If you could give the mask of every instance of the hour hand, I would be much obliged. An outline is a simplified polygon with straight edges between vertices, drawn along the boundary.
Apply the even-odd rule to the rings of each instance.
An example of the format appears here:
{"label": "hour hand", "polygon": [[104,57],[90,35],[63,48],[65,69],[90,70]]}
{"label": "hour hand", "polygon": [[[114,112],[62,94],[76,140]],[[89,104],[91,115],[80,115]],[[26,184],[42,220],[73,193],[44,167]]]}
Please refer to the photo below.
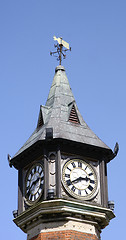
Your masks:
{"label": "hour hand", "polygon": [[79,178],[73,180],[72,183],[76,183],[80,181],[81,181],[81,177],[77,177]]}
{"label": "hour hand", "polygon": [[30,188],[31,190],[33,186],[37,184],[36,183],[39,181],[39,177],[33,182],[32,183],[32,184]]}

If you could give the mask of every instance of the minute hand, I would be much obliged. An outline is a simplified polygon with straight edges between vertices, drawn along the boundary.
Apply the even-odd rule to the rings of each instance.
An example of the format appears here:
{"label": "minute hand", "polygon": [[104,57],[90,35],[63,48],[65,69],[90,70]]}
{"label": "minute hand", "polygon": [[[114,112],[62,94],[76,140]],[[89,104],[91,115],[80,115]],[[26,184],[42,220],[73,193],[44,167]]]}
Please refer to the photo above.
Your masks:
{"label": "minute hand", "polygon": [[86,182],[91,179],[86,176],[85,178],[81,177],[78,178],[72,181],[72,183],[76,183],[82,180],[85,180]]}

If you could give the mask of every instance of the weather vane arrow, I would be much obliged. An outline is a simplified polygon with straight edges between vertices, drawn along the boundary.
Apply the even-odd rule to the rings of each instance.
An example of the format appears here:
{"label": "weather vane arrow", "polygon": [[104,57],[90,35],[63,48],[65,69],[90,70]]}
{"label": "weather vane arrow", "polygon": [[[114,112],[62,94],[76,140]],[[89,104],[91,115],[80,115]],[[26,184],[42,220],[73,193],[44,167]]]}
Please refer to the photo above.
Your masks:
{"label": "weather vane arrow", "polygon": [[59,65],[61,65],[62,59],[62,55],[65,60],[66,56],[66,53],[65,55],[66,51],[70,50],[71,52],[71,47],[69,47],[69,43],[68,43],[61,38],[63,37],[58,38],[55,36],[53,37],[54,41],[55,41],[59,42],[55,45],[53,46],[58,49],[56,50],[58,51],[52,52],[50,52],[50,55],[52,55],[56,56],[58,61],[59,61]]}

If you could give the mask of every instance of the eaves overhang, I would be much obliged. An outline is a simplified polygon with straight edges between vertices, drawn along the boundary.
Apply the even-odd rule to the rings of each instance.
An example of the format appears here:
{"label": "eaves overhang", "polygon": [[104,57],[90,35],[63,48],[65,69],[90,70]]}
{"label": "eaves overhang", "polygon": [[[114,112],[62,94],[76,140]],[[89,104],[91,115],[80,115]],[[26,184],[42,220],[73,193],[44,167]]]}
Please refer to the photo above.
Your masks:
{"label": "eaves overhang", "polygon": [[48,151],[56,151],[59,147],[61,151],[61,152],[65,153],[66,152],[72,154],[79,155],[87,158],[91,158],[97,161],[99,160],[99,161],[104,159],[106,163],[107,163],[113,159],[115,157],[113,151],[110,149],[103,148],[95,146],[88,144],[83,143],[83,144],[78,142],[60,138],[56,138],[58,139],[46,140],[40,140],[36,142],[28,148],[19,154],[13,157],[10,162],[12,166],[19,170],[27,165],[31,162],[35,160],[37,160],[38,157],[44,156],[45,152],[45,150]]}

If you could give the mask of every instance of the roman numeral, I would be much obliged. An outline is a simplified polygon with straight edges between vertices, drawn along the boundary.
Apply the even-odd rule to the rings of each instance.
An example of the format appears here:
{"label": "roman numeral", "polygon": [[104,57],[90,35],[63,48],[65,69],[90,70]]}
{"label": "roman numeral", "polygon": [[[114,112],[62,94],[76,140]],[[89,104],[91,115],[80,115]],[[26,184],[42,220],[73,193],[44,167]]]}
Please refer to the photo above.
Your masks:
{"label": "roman numeral", "polygon": [[66,168],[70,171],[72,170],[68,167]]}
{"label": "roman numeral", "polygon": [[94,188],[90,185],[89,184],[88,188],[91,192],[93,189]]}
{"label": "roman numeral", "polygon": [[82,162],[78,162],[78,167],[82,168]]}
{"label": "roman numeral", "polygon": [[85,169],[86,170],[88,166],[86,166]]}
{"label": "roman numeral", "polygon": [[70,180],[67,180],[66,182],[69,187],[71,184],[72,184]]}
{"label": "roman numeral", "polygon": [[44,180],[44,176],[42,176],[41,179],[41,181]]}
{"label": "roman numeral", "polygon": [[91,176],[94,175],[92,174],[94,173],[91,173],[87,175]]}
{"label": "roman numeral", "polygon": [[75,187],[73,185],[71,189],[74,193],[75,191]]}
{"label": "roman numeral", "polygon": [[42,172],[42,168],[41,171],[38,173],[41,175],[43,171]]}
{"label": "roman numeral", "polygon": [[72,164],[73,168],[76,168],[76,166],[74,162],[70,163]]}
{"label": "roman numeral", "polygon": [[65,177],[70,178],[70,174],[65,174]]}
{"label": "roman numeral", "polygon": [[85,193],[88,194],[88,193],[85,189]]}
{"label": "roman numeral", "polygon": [[90,179],[90,183],[94,184],[95,182],[95,181]]}
{"label": "roman numeral", "polygon": [[78,189],[78,195],[81,195],[81,191],[82,190]]}

